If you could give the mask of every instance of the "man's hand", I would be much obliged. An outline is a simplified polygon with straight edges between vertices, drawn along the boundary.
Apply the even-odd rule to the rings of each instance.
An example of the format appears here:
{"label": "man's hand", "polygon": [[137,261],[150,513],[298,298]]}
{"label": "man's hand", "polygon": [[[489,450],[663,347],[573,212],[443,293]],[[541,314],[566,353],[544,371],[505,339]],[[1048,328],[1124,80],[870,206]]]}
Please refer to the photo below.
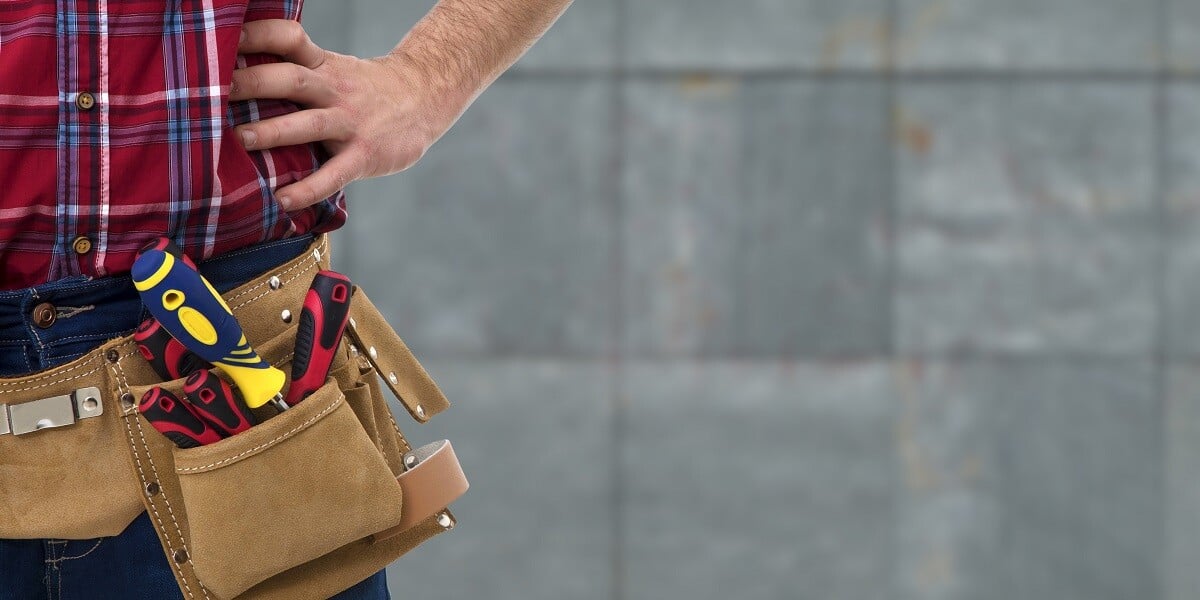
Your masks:
{"label": "man's hand", "polygon": [[238,133],[249,150],[321,141],[332,156],[318,171],[275,192],[285,211],[298,210],[328,197],[354,180],[394,173],[412,166],[451,126],[476,97],[537,40],[565,9],[571,0],[440,0],[386,57],[364,60],[323,50],[313,43],[298,23],[284,20],[246,22],[238,52],[276,54],[286,61],[234,70],[230,100],[263,98],[288,99],[304,107],[298,112],[238,127]]}
{"label": "man's hand", "polygon": [[304,179],[276,190],[276,196],[286,211],[297,210],[324,199],[355,180],[399,172],[413,165],[454,122],[463,107],[438,107],[439,99],[428,96],[432,88],[422,82],[415,70],[405,68],[397,55],[367,60],[323,50],[311,41],[298,22],[283,20],[246,22],[239,53],[268,53],[283,57],[286,61],[234,70],[230,100],[268,98],[292,100],[304,108],[297,112],[237,127],[245,148],[257,150],[313,142],[322,142],[332,156],[319,170]]}

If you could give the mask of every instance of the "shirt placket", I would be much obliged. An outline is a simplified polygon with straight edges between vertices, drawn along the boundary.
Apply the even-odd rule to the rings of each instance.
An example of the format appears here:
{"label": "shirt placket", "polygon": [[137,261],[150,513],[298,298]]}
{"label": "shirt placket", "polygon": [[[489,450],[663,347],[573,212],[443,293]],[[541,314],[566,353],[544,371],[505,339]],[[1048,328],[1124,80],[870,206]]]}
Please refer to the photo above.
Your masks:
{"label": "shirt placket", "polygon": [[58,50],[59,126],[56,232],[50,280],[73,275],[103,275],[104,240],[101,233],[105,230],[109,204],[108,57],[107,0],[58,0],[57,25],[59,44]]}

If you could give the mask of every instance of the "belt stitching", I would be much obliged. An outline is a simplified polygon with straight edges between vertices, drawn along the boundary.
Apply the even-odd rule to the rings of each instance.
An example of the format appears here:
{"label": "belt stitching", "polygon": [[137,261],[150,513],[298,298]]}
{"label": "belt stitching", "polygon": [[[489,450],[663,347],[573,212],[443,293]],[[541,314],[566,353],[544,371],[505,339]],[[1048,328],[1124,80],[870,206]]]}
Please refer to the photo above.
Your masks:
{"label": "belt stitching", "polygon": [[[312,256],[310,251],[304,259],[281,272],[275,273],[275,276],[280,277],[288,274],[297,269],[305,269],[309,267],[310,263],[314,264],[318,263]],[[255,292],[267,283],[264,282],[243,291],[225,300],[230,303],[239,299],[247,294]],[[326,247],[327,237],[321,240],[323,241],[314,249],[323,252]],[[240,308],[262,296],[260,295],[244,303],[238,305],[233,308]]]}
{"label": "belt stitching", "polygon": [[342,405],[344,401],[339,399],[332,404],[289,431],[281,434],[273,439],[235,455],[207,465],[193,467],[175,468],[176,473],[182,473],[202,471],[236,461],[246,456],[267,448],[307,427],[320,418]]}
{"label": "belt stitching", "polygon": [[[158,473],[141,425],[140,419],[124,419],[130,444],[134,446],[133,451],[139,477],[144,487],[147,482],[146,476],[133,435],[132,427],[130,421],[136,422],[139,436],[142,441],[141,447],[145,454],[155,481],[158,481]],[[158,525],[158,529],[165,534],[163,538],[171,555],[175,554],[170,533],[166,531],[165,525],[159,512],[154,498],[149,498],[148,503]],[[110,367],[118,383],[118,391],[124,393],[128,392],[128,383],[122,366],[119,361]],[[187,552],[186,542],[168,499],[164,493],[162,497],[184,551]],[[183,567],[180,563],[168,561],[174,570],[178,571],[188,597],[195,598],[189,584],[187,576],[182,573]],[[200,584],[201,589],[204,593],[205,598],[209,597],[206,589]]]}

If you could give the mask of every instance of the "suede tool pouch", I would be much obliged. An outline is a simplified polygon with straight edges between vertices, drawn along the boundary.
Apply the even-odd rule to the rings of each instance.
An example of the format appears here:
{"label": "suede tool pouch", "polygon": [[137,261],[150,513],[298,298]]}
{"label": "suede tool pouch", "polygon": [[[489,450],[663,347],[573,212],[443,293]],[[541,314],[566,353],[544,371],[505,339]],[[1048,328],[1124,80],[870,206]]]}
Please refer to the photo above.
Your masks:
{"label": "suede tool pouch", "polygon": [[[104,364],[102,355],[92,354],[44,373],[13,379],[0,379],[0,413],[16,413],[37,406],[56,405],[70,413],[70,398],[79,396],[79,389],[99,385],[92,401],[99,416],[80,420],[71,426],[17,435],[7,432],[6,421],[0,414],[0,539],[37,539],[42,538],[87,539],[120,534],[144,509],[138,491],[139,484],[129,464],[124,425],[116,395],[108,393],[103,376]],[[50,414],[43,410],[33,412],[44,416]],[[93,395],[83,394],[84,401]]]}
{"label": "suede tool pouch", "polygon": [[294,407],[238,435],[207,446],[174,450],[175,468],[188,519],[191,558],[197,576],[214,596],[229,600],[273,576],[400,523],[403,496],[394,474],[332,377],[322,388]]}

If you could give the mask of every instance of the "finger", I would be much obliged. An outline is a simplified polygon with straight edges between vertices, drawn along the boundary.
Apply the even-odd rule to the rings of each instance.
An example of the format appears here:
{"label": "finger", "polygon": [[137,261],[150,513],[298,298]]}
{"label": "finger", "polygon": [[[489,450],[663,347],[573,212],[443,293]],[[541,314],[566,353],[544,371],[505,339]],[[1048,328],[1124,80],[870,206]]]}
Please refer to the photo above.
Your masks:
{"label": "finger", "polygon": [[244,147],[248,149],[264,149],[331,140],[344,140],[349,138],[352,133],[352,129],[345,119],[339,118],[340,113],[332,109],[307,109],[244,125],[237,128]]}
{"label": "finger", "polygon": [[325,51],[312,41],[299,23],[295,21],[278,19],[245,22],[242,35],[239,45],[239,53],[244,54],[262,53],[278,55],[291,62],[314,69],[320,66],[324,61]]}
{"label": "finger", "polygon": [[331,196],[357,178],[359,170],[356,162],[349,153],[344,152],[336,155],[315,172],[300,180],[277,190],[276,196],[285,211],[299,210]]}
{"label": "finger", "polygon": [[292,100],[302,104],[313,106],[328,106],[334,103],[336,94],[323,75],[300,65],[285,62],[259,65],[234,70],[229,97],[232,101],[267,98]]}

